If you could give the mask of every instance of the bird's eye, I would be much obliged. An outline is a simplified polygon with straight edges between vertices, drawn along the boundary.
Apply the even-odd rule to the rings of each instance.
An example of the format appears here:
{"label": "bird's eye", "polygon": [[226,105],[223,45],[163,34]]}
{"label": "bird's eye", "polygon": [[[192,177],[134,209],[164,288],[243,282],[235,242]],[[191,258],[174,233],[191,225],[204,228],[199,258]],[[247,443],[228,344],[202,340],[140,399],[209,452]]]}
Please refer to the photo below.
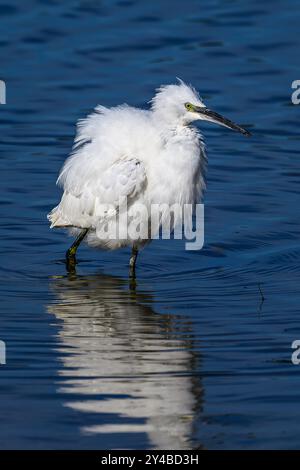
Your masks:
{"label": "bird's eye", "polygon": [[187,102],[186,104],[185,102],[185,107],[188,111],[192,111],[193,107],[191,103]]}

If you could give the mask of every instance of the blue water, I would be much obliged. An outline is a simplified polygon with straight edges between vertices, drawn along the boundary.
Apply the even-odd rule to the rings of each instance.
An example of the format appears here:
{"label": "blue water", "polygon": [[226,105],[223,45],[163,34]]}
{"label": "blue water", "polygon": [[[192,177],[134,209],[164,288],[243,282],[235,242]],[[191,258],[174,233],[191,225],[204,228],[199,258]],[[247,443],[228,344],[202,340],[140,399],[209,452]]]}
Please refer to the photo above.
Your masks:
{"label": "blue water", "polygon": [[[263,449],[295,449],[299,447],[300,399],[300,367],[291,363],[291,341],[300,339],[299,150],[300,143],[299,126],[300,107],[291,103],[291,82],[299,78],[299,31],[300,9],[293,0],[254,1],[202,0],[145,2],[141,1],[46,0],[21,2],[14,0],[0,3],[1,78],[7,85],[7,104],[0,106],[1,138],[0,154],[1,176],[1,294],[0,339],[7,343],[7,364],[0,366],[0,448],[34,449],[115,448],[140,449]],[[251,140],[210,123],[202,126],[208,149],[208,187],[205,197],[205,246],[200,252],[184,251],[184,241],[156,241],[139,256],[137,289],[129,288],[127,273],[128,250],[105,254],[82,246],[76,275],[67,275],[62,258],[71,240],[61,231],[50,231],[45,215],[58,201],[61,193],[55,186],[57,174],[72,145],[75,122],[99,103],[109,106],[124,102],[144,107],[159,84],[173,82],[177,76],[195,85],[210,108],[225,114],[254,131]]]}

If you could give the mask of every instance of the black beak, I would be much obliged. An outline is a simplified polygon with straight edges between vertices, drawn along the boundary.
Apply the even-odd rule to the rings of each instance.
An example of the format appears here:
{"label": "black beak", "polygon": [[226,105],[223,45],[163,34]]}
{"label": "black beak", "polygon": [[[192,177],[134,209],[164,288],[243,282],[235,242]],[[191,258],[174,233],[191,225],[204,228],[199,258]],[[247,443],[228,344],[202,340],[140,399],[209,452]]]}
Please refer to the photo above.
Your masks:
{"label": "black beak", "polygon": [[218,113],[211,110],[205,107],[195,106],[195,112],[196,112],[203,116],[202,120],[206,120],[217,123],[224,126],[241,133],[246,136],[251,136],[251,133],[247,130],[229,120]]}

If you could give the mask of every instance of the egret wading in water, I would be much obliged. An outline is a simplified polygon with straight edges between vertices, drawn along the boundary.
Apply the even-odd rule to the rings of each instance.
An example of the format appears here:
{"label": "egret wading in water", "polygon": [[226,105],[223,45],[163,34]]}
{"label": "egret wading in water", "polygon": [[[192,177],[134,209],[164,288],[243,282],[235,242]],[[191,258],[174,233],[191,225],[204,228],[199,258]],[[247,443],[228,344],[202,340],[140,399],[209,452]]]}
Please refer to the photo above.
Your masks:
{"label": "egret wading in water", "polygon": [[[204,120],[219,124],[239,132],[246,136],[251,135],[248,131],[205,106],[195,89],[179,80],[177,84],[161,86],[152,100],[150,110],[144,110],[131,107],[126,104],[111,108],[98,105],[92,114],[78,123],[73,150],[63,167],[57,181],[64,191],[61,201],[48,215],[52,228],[67,228],[76,239],[65,255],[69,271],[75,268],[77,247],[84,240],[89,246],[107,249],[115,249],[128,246],[133,250],[130,260],[130,275],[134,277],[136,261],[139,249],[149,242],[149,238],[130,236],[130,224],[136,221],[137,216],[142,225],[150,227],[149,211],[141,220],[140,208],[141,204],[150,209],[153,204],[164,204],[169,207],[177,203],[182,207],[187,204],[194,205],[200,201],[205,185],[205,170],[206,158],[204,142],[201,133],[194,125],[196,121]],[[118,221],[118,232],[113,224],[108,225],[120,211],[120,201],[125,198],[128,217]],[[112,233],[110,237],[104,235],[103,228],[109,226]],[[155,228],[158,232],[164,214]]]}

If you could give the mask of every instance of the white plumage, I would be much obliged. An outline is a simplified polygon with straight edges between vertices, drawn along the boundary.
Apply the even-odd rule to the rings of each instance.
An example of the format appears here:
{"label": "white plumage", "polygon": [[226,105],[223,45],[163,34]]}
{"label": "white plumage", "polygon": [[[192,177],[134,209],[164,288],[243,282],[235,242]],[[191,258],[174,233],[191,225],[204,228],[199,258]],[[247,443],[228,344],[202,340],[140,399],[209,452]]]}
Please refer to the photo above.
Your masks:
{"label": "white plumage", "polygon": [[[133,218],[128,220],[127,234],[130,230],[130,221],[140,216],[138,209],[140,202],[150,209],[152,204],[193,204],[199,202],[204,188],[205,149],[201,134],[192,124],[195,120],[203,119],[217,122],[245,133],[243,129],[227,120],[220,121],[221,116],[207,110],[196,91],[180,80],[178,84],[160,87],[151,102],[151,110],[143,110],[131,107],[126,104],[109,109],[103,106],[97,106],[94,112],[85,119],[79,121],[73,151],[63,166],[57,182],[64,190],[61,201],[48,216],[52,227],[65,227],[75,234],[84,229],[88,229],[85,239],[88,244],[95,247],[113,249],[125,246],[134,246],[138,248],[146,243],[145,239],[133,240],[129,235],[121,240],[118,236],[110,239],[99,236],[100,229],[118,210],[120,197],[127,197],[128,214]],[[149,224],[149,219],[140,221],[145,225]]]}

